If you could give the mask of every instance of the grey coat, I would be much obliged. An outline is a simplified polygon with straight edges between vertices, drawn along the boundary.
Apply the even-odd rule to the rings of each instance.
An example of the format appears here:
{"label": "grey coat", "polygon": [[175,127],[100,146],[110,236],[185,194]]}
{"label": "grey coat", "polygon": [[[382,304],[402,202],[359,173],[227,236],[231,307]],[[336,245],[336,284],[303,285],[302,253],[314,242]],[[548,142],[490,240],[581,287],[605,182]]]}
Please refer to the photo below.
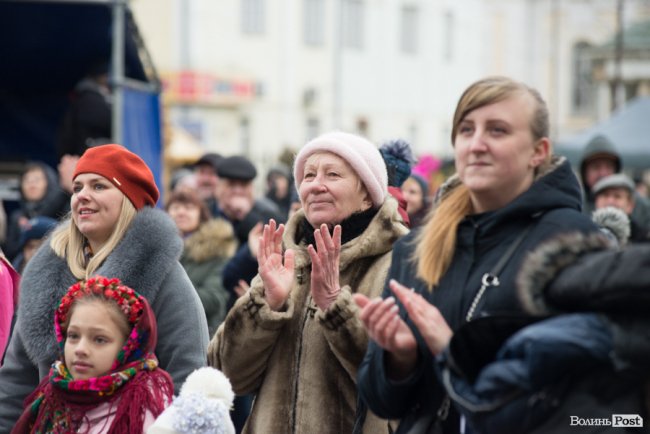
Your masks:
{"label": "grey coat", "polygon": [[[201,302],[188,277],[178,261],[183,246],[173,221],[161,210],[146,208],[138,213],[123,239],[97,271],[97,275],[118,278],[147,298],[151,305],[158,323],[158,341],[156,352],[161,367],[171,374],[177,391],[189,373],[206,364],[206,355],[209,336]],[[18,318],[0,373],[0,433],[8,432],[20,415],[24,398],[35,389],[40,379],[47,375],[51,364],[57,357],[57,348],[53,326],[54,310],[67,288],[76,282],[64,259],[55,255],[47,241],[40,249],[28,265],[22,278]]]}

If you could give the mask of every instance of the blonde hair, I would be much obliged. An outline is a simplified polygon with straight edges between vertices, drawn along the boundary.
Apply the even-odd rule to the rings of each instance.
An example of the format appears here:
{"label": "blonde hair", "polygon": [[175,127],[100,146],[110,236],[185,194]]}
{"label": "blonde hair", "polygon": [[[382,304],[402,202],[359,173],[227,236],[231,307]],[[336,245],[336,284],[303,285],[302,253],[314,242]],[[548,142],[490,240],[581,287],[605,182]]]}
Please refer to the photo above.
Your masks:
{"label": "blonde hair", "polygon": [[[451,263],[455,252],[458,224],[473,211],[469,191],[462,183],[441,196],[437,205],[430,213],[425,224],[416,239],[417,244],[412,259],[417,263],[417,276],[428,284],[430,291],[437,285]],[[454,144],[458,131],[459,125],[470,112],[478,108],[501,101],[516,95],[530,95],[533,99],[535,106],[530,122],[530,131],[535,142],[549,136],[549,116],[546,104],[538,91],[524,84],[505,77],[489,77],[471,84],[461,96],[454,113],[451,140]],[[536,169],[536,174],[544,169],[550,162],[552,153],[549,148],[547,160]]]}
{"label": "blonde hair", "polygon": [[120,212],[115,228],[106,242],[93,256],[90,260],[86,262],[84,251],[85,238],[74,223],[70,215],[69,215],[65,224],[58,227],[53,233],[50,245],[57,256],[65,259],[70,270],[77,279],[87,279],[92,276],[97,269],[112,252],[123,237],[137,213],[136,209],[124,194]]}

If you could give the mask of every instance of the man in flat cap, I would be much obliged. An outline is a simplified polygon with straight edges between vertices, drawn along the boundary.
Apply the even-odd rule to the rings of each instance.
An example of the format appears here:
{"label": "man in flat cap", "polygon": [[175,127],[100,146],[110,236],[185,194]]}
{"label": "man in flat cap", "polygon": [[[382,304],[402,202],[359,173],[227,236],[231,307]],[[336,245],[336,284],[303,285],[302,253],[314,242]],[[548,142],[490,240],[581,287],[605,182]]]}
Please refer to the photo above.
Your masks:
{"label": "man in flat cap", "polygon": [[197,192],[199,196],[205,203],[212,216],[217,216],[219,213],[219,209],[217,195],[217,191],[219,182],[219,178],[217,170],[217,166],[222,156],[216,153],[205,153],[194,165],[194,172],[196,177],[197,187]]}
{"label": "man in flat cap", "polygon": [[650,230],[642,225],[631,217],[635,206],[635,187],[633,181],[626,174],[618,173],[601,178],[593,187],[593,193],[595,200],[595,208],[598,210],[609,206],[617,208],[624,212],[630,219],[630,242],[646,242],[650,241]]}
{"label": "man in flat cap", "polygon": [[217,190],[217,197],[219,204],[220,215],[232,223],[237,237],[241,245],[247,243],[249,233],[258,222],[265,223],[272,218],[279,222],[283,222],[279,208],[268,201],[256,200],[254,194],[253,181],[257,174],[256,167],[244,156],[232,156],[220,160],[217,166],[217,172],[219,176],[219,184]]}

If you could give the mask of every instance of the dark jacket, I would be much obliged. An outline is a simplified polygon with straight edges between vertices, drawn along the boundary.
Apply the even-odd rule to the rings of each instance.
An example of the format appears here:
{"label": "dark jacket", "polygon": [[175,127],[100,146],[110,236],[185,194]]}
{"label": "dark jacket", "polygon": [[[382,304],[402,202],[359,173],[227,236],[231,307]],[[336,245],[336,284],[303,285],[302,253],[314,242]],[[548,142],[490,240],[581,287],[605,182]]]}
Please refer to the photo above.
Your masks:
{"label": "dark jacket", "polygon": [[[20,243],[21,227],[19,223],[21,218],[30,219],[39,216],[44,216],[56,219],[60,219],[70,210],[69,206],[70,196],[61,189],[56,171],[44,163],[37,162],[32,163],[42,168],[45,174],[47,185],[46,191],[44,196],[41,200],[35,201],[27,201],[24,197],[21,188],[21,197],[19,209],[14,210],[9,217],[7,228],[7,236],[3,250],[6,256],[11,260],[15,259],[21,249]],[[22,185],[22,176],[20,182]]]}
{"label": "dark jacket", "polygon": [[620,155],[616,150],[614,144],[605,136],[601,135],[597,135],[590,140],[585,147],[580,162],[580,180],[582,184],[584,196],[583,199],[583,212],[590,215],[594,208],[594,197],[590,187],[586,184],[586,164],[592,159],[599,157],[611,158],[615,166],[615,173],[620,172],[622,165]]}
{"label": "dark jacket", "polygon": [[[443,383],[455,405],[466,418],[473,431],[485,434],[547,432],[557,433],[577,428],[571,426],[571,415],[584,419],[611,419],[611,414],[644,414],[640,400],[625,399],[639,391],[630,376],[615,368],[616,361],[612,356],[614,349],[614,341],[607,319],[594,313],[577,313],[556,316],[524,327],[508,336],[505,318],[487,317],[468,323],[457,332],[440,360]],[[599,380],[598,395],[591,396],[583,378],[598,376],[610,380],[609,388]],[[495,345],[490,345],[478,339],[485,336],[487,328],[493,336],[508,337],[505,341],[498,339],[491,339]],[[568,407],[565,402],[591,402],[585,411],[574,406]],[[595,426],[592,432],[601,432],[602,426]],[[581,432],[589,432],[587,427],[580,426]],[[595,404],[599,397],[602,404]]]}
{"label": "dark jacket", "polygon": [[237,244],[231,224],[222,219],[214,219],[201,224],[198,230],[185,239],[185,247],[180,260],[200,298],[206,315],[210,336],[214,333],[219,325],[224,319],[227,312],[230,295],[222,285],[222,272],[225,264],[234,252]]}
{"label": "dark jacket", "polygon": [[[539,174],[531,187],[505,207],[491,212],[470,216],[463,220],[458,227],[456,250],[450,266],[435,289],[430,293],[425,284],[416,277],[416,264],[408,258],[413,256],[415,235],[411,233],[396,244],[389,276],[420,293],[439,309],[452,330],[457,330],[465,321],[465,317],[481,285],[482,275],[491,271],[521,231],[530,226],[529,232],[499,275],[500,286],[487,290],[478,305],[474,317],[522,313],[522,308],[515,294],[515,278],[525,252],[533,249],[542,241],[558,233],[573,230],[589,232],[598,230],[591,220],[581,213],[581,197],[580,186],[567,160],[555,157],[548,171]],[[444,392],[435,374],[434,359],[418,332],[407,317],[407,322],[417,337],[420,358],[415,371],[410,378],[398,384],[389,380],[384,369],[382,349],[372,342],[359,370],[358,383],[361,395],[372,411],[381,417],[403,419],[398,432],[406,432],[416,419],[418,410],[434,412],[439,408]],[[445,193],[459,184],[458,178],[453,177],[440,190]],[[458,421],[450,420],[445,432],[458,431]],[[384,297],[391,295],[389,289],[385,288]],[[405,318],[405,312],[401,308],[400,313]]]}
{"label": "dark jacket", "polygon": [[[177,392],[185,379],[194,369],[205,366],[208,340],[208,330],[200,301],[187,275],[178,261],[183,246],[174,223],[164,212],[156,209],[146,208],[138,212],[122,240],[95,273],[99,276],[116,277],[148,299],[157,320],[158,334],[156,353],[161,367],[171,374]],[[17,322],[10,341],[0,375],[0,432],[8,432],[22,411],[24,398],[35,389],[40,379],[47,375],[58,353],[53,324],[54,311],[68,288],[78,280],[70,272],[65,260],[57,256],[50,247],[48,238],[28,264],[22,278]]]}
{"label": "dark jacket", "polygon": [[108,89],[101,85],[95,80],[91,78],[84,78],[77,84],[71,97],[69,106],[62,123],[57,144],[57,151],[59,158],[67,154],[81,156],[87,148],[98,144],[109,143],[112,132],[112,98]]}

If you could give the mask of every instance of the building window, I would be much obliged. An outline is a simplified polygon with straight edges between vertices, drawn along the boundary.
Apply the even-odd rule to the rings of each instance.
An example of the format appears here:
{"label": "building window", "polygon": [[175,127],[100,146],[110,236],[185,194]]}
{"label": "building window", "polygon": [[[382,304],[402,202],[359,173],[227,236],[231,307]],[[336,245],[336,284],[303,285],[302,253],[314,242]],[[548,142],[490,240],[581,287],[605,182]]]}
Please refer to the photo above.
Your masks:
{"label": "building window", "polygon": [[442,49],[443,55],[444,60],[449,62],[453,60],[454,39],[455,29],[455,19],[453,11],[446,11],[443,18],[443,37],[442,41],[443,45]]}
{"label": "building window", "polygon": [[364,19],[364,4],[362,0],[342,0],[342,45],[347,48],[362,49],[363,47]]}
{"label": "building window", "polygon": [[588,111],[592,105],[593,99],[593,94],[592,61],[589,52],[591,45],[585,42],[578,42],[573,49],[573,81],[572,104],[573,110],[578,113]]}
{"label": "building window", "polygon": [[418,31],[419,27],[418,10],[416,6],[408,5],[402,6],[401,15],[400,49],[403,53],[413,54],[417,53],[418,45]]}
{"label": "building window", "polygon": [[265,30],[265,0],[241,0],[241,18],[242,32],[248,34],[263,34]]}
{"label": "building window", "polygon": [[324,0],[303,0],[303,38],[305,44],[313,46],[323,46],[325,34],[324,17]]}
{"label": "building window", "polygon": [[318,119],[316,118],[309,118],[307,119],[306,130],[306,141],[309,141],[316,137],[321,133],[320,130],[320,123]]}
{"label": "building window", "polygon": [[246,117],[242,117],[240,120],[240,147],[242,155],[249,155],[251,150],[250,146],[251,144],[251,131],[250,120]]}

